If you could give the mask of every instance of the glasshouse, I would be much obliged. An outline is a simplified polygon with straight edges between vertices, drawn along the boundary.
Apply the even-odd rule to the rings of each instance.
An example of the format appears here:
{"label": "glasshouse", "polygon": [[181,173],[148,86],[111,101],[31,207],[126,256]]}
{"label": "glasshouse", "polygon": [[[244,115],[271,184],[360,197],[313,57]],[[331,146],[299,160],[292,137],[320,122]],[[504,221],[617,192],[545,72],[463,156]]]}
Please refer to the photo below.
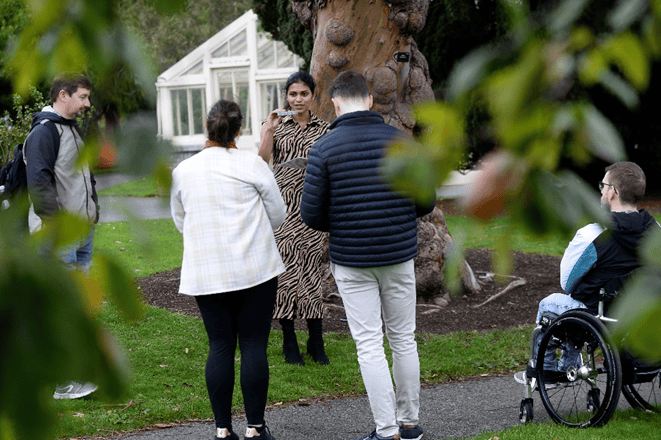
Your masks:
{"label": "glasshouse", "polygon": [[244,117],[242,133],[237,142],[237,148],[258,151],[260,125],[270,111],[284,105],[285,99],[282,88],[289,75],[299,69],[303,59],[293,54],[283,43],[273,40],[269,34],[260,30],[258,16],[250,10],[190,53],[159,76],[156,83],[159,135],[171,141],[179,149],[178,161],[201,150],[206,138],[204,123],[209,109],[218,99],[231,99],[240,104]]}

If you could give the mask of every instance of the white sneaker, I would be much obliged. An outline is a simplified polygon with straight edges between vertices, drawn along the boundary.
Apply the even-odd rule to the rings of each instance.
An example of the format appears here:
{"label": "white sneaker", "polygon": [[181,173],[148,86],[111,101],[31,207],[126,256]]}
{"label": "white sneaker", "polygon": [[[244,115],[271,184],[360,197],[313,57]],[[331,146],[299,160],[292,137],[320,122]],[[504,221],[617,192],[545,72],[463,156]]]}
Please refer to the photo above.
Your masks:
{"label": "white sneaker", "polygon": [[517,383],[526,385],[527,383],[526,370],[521,370],[523,371],[519,371],[514,374],[514,378]]}
{"label": "white sneaker", "polygon": [[81,384],[81,383],[75,381],[71,381],[64,385],[57,386],[53,396],[54,399],[77,399],[88,395],[92,393],[98,389],[97,386],[89,382]]}

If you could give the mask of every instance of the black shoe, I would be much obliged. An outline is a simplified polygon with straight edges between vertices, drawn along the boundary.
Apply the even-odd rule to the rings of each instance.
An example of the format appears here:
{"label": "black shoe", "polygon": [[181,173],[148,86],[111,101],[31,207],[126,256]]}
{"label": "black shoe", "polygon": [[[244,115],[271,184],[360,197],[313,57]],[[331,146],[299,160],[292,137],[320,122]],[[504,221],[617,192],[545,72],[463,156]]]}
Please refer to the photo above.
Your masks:
{"label": "black shoe", "polygon": [[312,357],[315,362],[328,365],[330,362],[325,352],[322,331],[322,319],[307,319],[307,321],[309,332],[309,338],[307,342],[307,352]]}
{"label": "black shoe", "polygon": [[246,431],[245,435],[244,440],[277,440],[271,435],[270,431],[266,425],[259,427],[246,427]]}
{"label": "black shoe", "polygon": [[418,425],[402,425],[399,430],[400,438],[403,440],[421,440],[423,436],[423,429]]}
{"label": "black shoe", "polygon": [[214,436],[214,440],[224,439],[231,440],[239,440],[239,436],[230,429],[226,428],[216,428],[216,435]]}
{"label": "black shoe", "polygon": [[286,362],[295,365],[305,365],[304,361],[300,353],[294,329],[294,321],[289,319],[280,319],[279,322],[281,324],[283,333],[283,354]]}

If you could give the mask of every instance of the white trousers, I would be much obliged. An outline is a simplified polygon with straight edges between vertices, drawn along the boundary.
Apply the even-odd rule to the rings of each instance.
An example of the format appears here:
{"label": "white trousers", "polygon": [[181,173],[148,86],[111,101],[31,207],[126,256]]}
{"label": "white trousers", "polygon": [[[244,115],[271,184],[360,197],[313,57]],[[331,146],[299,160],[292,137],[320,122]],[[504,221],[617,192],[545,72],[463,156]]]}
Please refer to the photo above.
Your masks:
{"label": "white trousers", "polygon": [[[376,426],[377,434],[384,437],[394,436],[399,430],[399,424],[414,425],[418,423],[420,382],[420,367],[415,336],[416,297],[414,264],[413,259],[396,265],[368,268],[352,268],[331,263],[331,270],[343,301],[351,334],[356,344],[359,363]],[[395,391],[384,349],[383,322],[392,353],[392,360]]]}

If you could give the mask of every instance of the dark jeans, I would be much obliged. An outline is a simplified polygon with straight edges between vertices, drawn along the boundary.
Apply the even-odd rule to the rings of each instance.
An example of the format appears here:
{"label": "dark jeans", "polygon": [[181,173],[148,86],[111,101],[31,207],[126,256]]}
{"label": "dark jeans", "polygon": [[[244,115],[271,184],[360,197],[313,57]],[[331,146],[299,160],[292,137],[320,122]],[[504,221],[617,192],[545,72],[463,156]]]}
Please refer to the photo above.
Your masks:
{"label": "dark jeans", "polygon": [[241,386],[248,425],[263,425],[269,378],[269,371],[266,352],[277,288],[277,277],[264,283],[245,290],[195,297],[198,304],[209,339],[210,350],[206,366],[206,383],[217,427],[231,429],[231,409],[235,375],[234,361],[237,342],[237,336],[241,355]]}

